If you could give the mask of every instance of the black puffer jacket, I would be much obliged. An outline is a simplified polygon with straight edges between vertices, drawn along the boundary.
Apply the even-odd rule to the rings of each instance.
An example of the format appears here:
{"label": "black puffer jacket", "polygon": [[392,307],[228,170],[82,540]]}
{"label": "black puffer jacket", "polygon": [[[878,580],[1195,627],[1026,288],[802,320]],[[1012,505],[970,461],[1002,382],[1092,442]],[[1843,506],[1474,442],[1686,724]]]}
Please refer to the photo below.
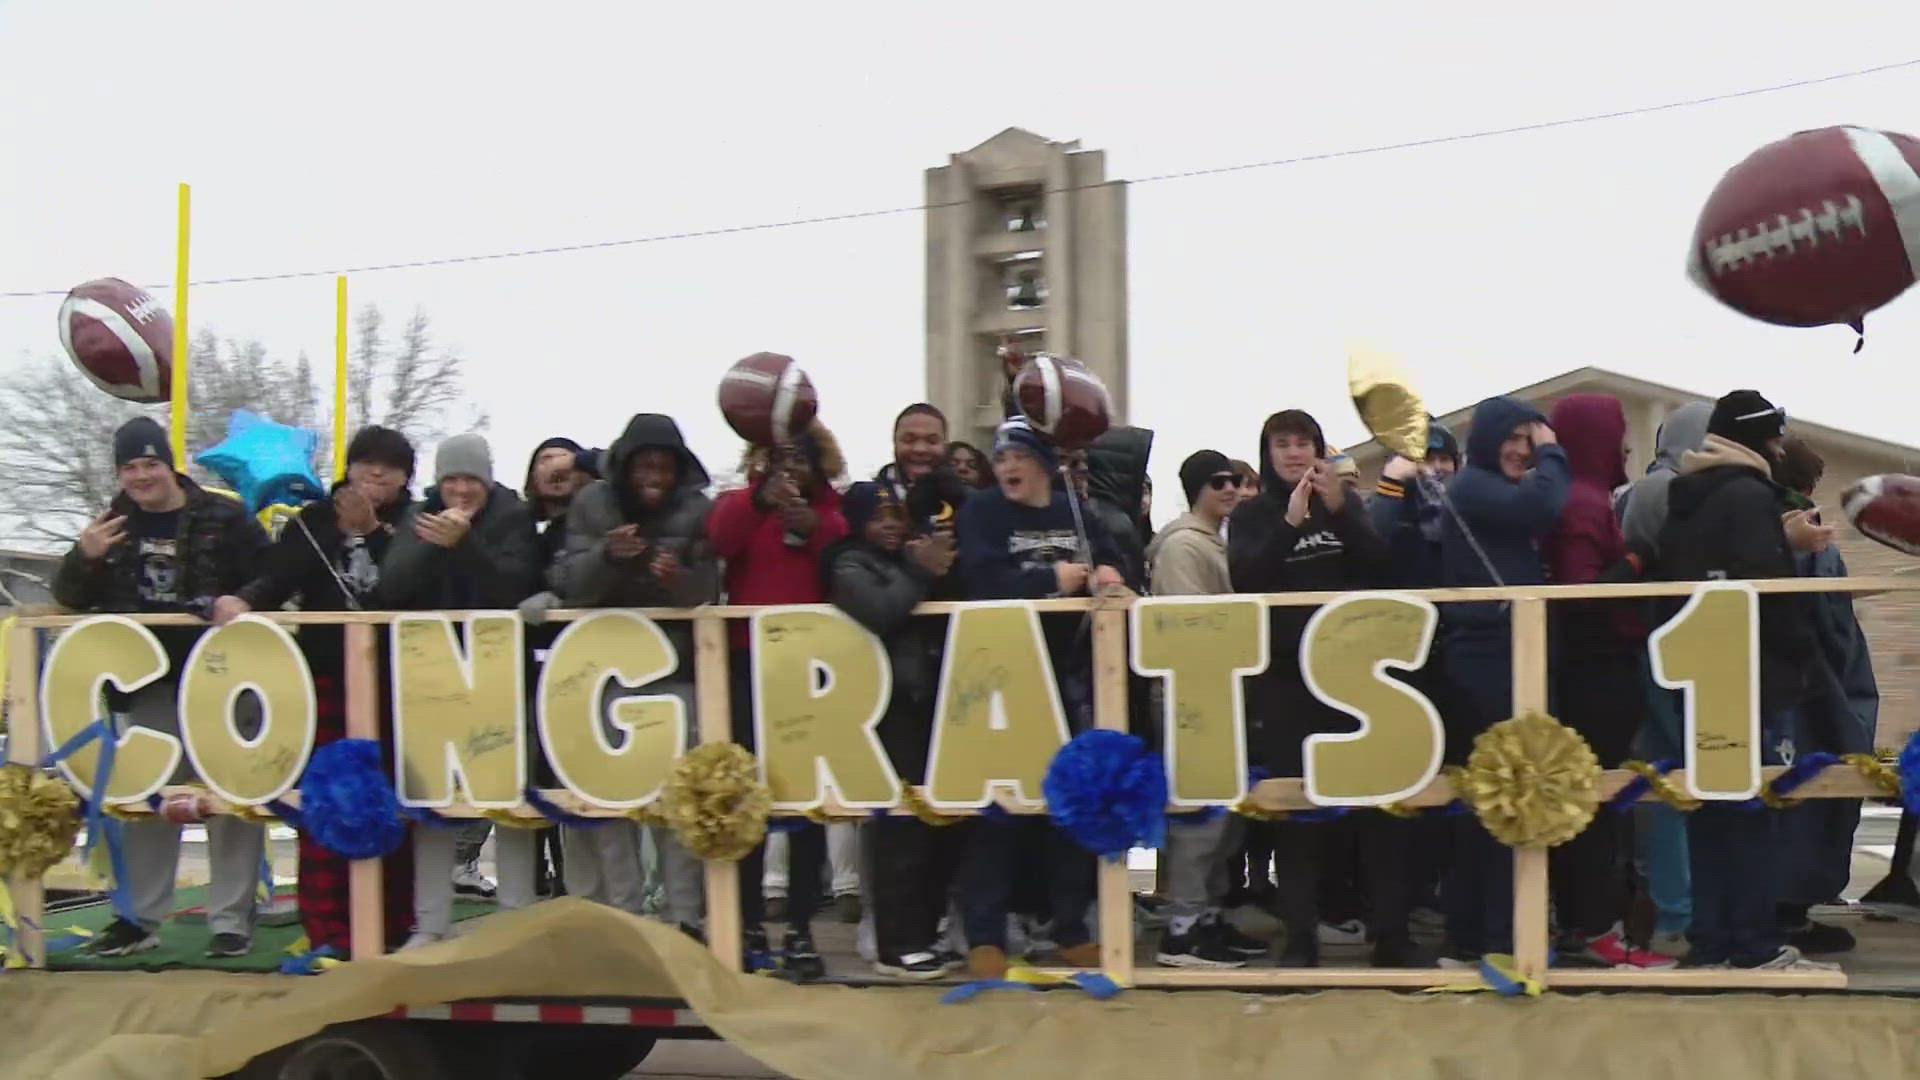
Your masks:
{"label": "black puffer jacket", "polygon": [[[705,524],[712,505],[704,490],[711,482],[706,468],[688,448],[674,420],[661,414],[640,414],[631,418],[621,436],[605,451],[603,479],[593,483],[576,496],[567,520],[567,543],[550,576],[549,585],[570,607],[692,607],[711,602],[718,596],[718,564],[706,540]],[[660,507],[644,507],[628,482],[629,463],[641,449],[670,450],[678,460],[677,485]],[[637,524],[641,536],[675,555],[683,571],[670,582],[663,583],[651,572],[652,547],[638,559],[619,560],[607,555],[606,538],[610,530],[626,524]]]}
{"label": "black puffer jacket", "polygon": [[[1781,521],[1787,506],[1783,490],[1770,479],[1767,462],[1752,450],[1710,434],[1700,449],[1682,454],[1680,474],[1669,484],[1667,516],[1659,536],[1658,555],[1653,577],[1670,581],[1741,580],[1796,577],[1799,573]],[[1800,703],[1808,694],[1824,663],[1814,627],[1819,616],[1815,595],[1776,593],[1759,597],[1760,683],[1762,713],[1772,714]],[[1682,601],[1675,599],[1661,606],[1668,618],[1677,611]]]}
{"label": "black puffer jacket", "polygon": [[374,596],[380,606],[395,610],[452,609],[496,610],[513,608],[538,588],[532,516],[517,492],[495,482],[483,510],[457,545],[448,549],[422,541],[413,528],[420,514],[444,512],[445,506],[437,487],[429,488],[424,499],[410,508],[398,526],[381,567],[381,579]]}
{"label": "black puffer jacket", "polygon": [[823,557],[829,600],[881,640],[889,656],[893,683],[892,696],[878,728],[882,742],[901,777],[913,783],[924,783],[934,704],[945,637],[944,619],[910,614],[916,605],[929,598],[937,582],[919,565],[897,553],[890,554],[851,537],[835,544]]}
{"label": "black puffer jacket", "polygon": [[1145,594],[1148,581],[1145,544],[1139,524],[1140,510],[1144,497],[1154,433],[1149,429],[1122,426],[1112,427],[1088,447],[1087,455],[1089,512],[1099,520],[1118,546],[1121,563],[1118,567],[1128,586],[1137,593]]}

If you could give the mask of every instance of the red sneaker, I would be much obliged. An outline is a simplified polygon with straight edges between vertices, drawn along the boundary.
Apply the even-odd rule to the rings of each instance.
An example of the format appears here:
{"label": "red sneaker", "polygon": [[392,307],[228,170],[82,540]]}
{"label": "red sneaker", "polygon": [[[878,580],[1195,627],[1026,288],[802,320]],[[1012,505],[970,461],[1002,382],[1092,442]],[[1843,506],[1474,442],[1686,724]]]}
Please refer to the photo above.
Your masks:
{"label": "red sneaker", "polygon": [[1643,969],[1658,969],[1675,967],[1677,960],[1648,950],[1632,947],[1620,929],[1616,928],[1590,940],[1583,951],[1586,958],[1611,967],[1629,967]]}

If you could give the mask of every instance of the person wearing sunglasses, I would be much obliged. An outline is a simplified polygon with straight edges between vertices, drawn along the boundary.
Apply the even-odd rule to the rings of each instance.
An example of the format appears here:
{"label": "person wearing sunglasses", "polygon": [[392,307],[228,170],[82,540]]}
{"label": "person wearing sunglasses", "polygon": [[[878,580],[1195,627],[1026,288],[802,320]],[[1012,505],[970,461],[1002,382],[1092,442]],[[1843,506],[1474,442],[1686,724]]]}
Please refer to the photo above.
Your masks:
{"label": "person wearing sunglasses", "polygon": [[[1168,924],[1155,958],[1162,966],[1210,969],[1237,968],[1269,951],[1267,942],[1245,935],[1223,917],[1228,881],[1227,862],[1240,851],[1243,819],[1230,814],[1199,821],[1169,820],[1165,850]],[[1159,531],[1147,549],[1153,595],[1220,595],[1232,592],[1222,525],[1241,499],[1241,488],[1229,458],[1215,450],[1201,450],[1184,460],[1178,474],[1191,509]]]}

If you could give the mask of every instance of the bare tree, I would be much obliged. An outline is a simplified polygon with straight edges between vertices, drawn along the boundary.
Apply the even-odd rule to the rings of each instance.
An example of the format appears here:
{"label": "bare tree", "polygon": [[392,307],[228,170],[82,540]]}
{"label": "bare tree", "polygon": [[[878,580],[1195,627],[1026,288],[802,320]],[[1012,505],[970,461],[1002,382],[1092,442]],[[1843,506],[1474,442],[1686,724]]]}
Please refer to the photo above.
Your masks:
{"label": "bare tree", "polygon": [[[118,490],[111,455],[112,432],[129,418],[143,413],[167,423],[167,405],[138,406],[104,394],[62,358],[28,363],[0,376],[0,523],[10,541],[47,547],[70,541]],[[442,436],[450,425],[484,427],[486,417],[465,403],[463,360],[458,352],[434,346],[428,316],[416,310],[399,342],[390,351],[385,345],[381,312],[369,305],[355,320],[358,337],[348,361],[349,418],[354,429],[372,421],[397,429],[419,444]],[[316,468],[330,459],[331,395],[322,395],[309,359],[303,352],[291,361],[275,359],[262,341],[221,340],[212,329],[201,328],[189,347],[190,413],[187,440],[189,457],[224,438],[232,411],[243,407],[281,423],[313,430],[317,438]]]}

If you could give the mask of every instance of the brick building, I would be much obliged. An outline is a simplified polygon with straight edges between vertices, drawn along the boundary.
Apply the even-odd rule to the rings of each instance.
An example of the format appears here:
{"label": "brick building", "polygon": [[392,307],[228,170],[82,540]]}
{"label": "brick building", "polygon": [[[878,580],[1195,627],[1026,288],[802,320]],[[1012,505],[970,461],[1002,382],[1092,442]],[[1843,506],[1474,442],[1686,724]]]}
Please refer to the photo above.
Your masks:
{"label": "brick building", "polygon": [[[1882,694],[1878,745],[1898,747],[1920,723],[1920,592],[1860,597],[1855,606],[1873,650],[1875,672]],[[1592,367],[1584,367],[1510,392],[1509,396],[1531,403],[1546,413],[1559,398],[1570,393],[1606,393],[1621,399],[1629,422],[1629,477],[1639,477],[1652,459],[1657,429],[1671,410],[1689,402],[1712,401],[1711,397]],[[1789,407],[1789,428],[1816,449],[1826,461],[1825,479],[1815,494],[1829,522],[1844,522],[1838,506],[1839,494],[1858,477],[1884,473],[1920,473],[1920,450],[1796,418]],[[1839,544],[1852,575],[1874,576],[1915,571],[1920,561],[1864,538],[1843,524]],[[1384,461],[1384,451],[1372,441],[1349,448],[1370,489]],[[1471,425],[1470,405],[1440,416],[1464,444]]]}

